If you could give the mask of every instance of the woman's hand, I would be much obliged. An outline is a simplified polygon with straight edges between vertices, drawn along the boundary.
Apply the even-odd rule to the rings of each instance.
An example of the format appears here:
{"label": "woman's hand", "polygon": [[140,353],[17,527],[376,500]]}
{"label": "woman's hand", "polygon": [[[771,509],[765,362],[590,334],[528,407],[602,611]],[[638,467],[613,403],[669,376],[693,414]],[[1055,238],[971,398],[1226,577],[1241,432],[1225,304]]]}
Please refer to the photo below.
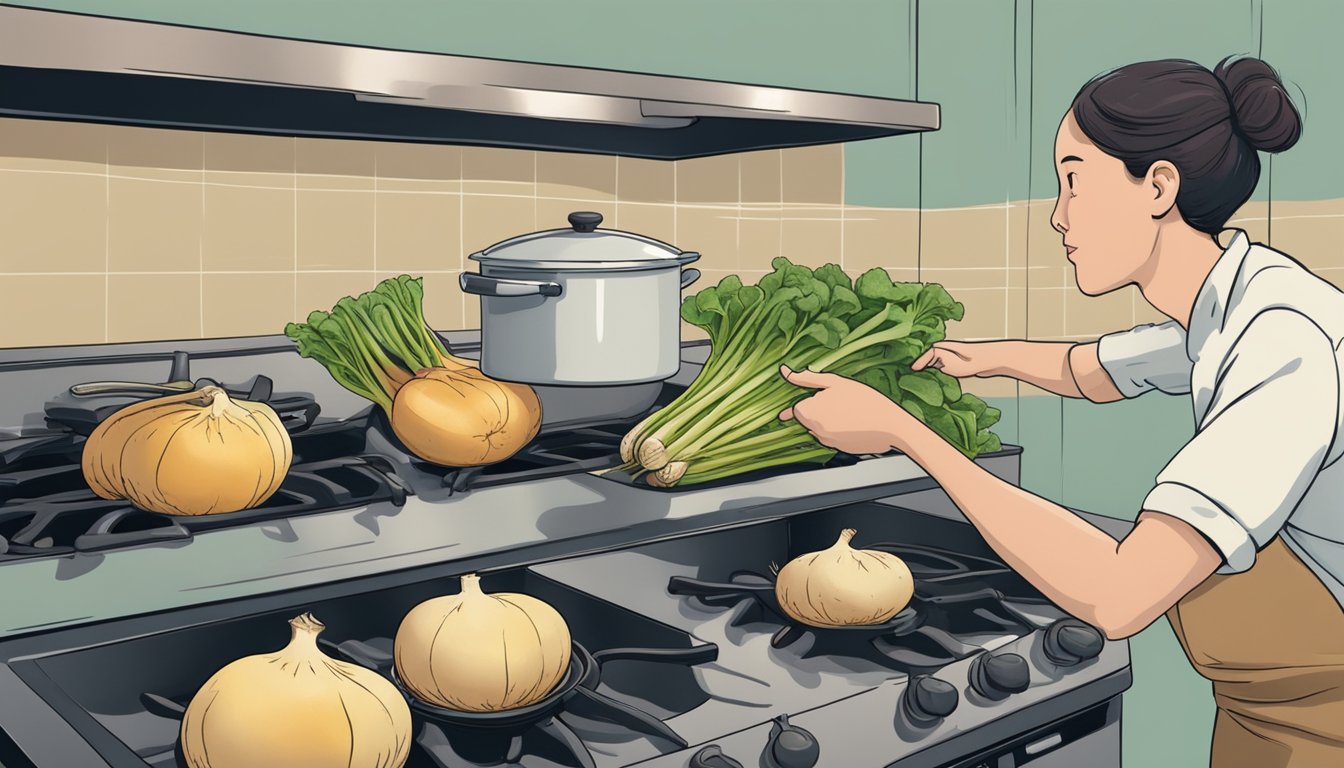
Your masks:
{"label": "woman's hand", "polygon": [[934,344],[912,363],[911,370],[918,371],[926,367],[938,369],[947,375],[959,378],[983,376],[998,365],[998,360],[992,360],[995,342],[972,342],[942,341]]}
{"label": "woman's hand", "polygon": [[795,372],[781,365],[781,376],[796,386],[818,390],[814,394],[780,413],[779,418],[785,421],[794,420],[812,433],[822,445],[853,455],[886,453],[895,447],[897,437],[906,427],[906,421],[914,418],[897,404],[876,390],[859,382],[833,374],[807,371]]}

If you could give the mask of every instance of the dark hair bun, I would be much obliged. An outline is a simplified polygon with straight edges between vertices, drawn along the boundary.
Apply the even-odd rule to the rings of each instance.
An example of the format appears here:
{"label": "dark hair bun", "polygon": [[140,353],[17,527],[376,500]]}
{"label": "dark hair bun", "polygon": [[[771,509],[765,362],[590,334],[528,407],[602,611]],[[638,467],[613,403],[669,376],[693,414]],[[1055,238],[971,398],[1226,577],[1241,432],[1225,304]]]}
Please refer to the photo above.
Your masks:
{"label": "dark hair bun", "polygon": [[1277,73],[1265,62],[1256,58],[1242,58],[1233,60],[1229,57],[1218,64],[1213,74],[1223,85],[1229,96],[1234,119],[1239,131],[1255,149],[1272,153],[1285,151],[1296,143],[1301,133],[1300,117]]}

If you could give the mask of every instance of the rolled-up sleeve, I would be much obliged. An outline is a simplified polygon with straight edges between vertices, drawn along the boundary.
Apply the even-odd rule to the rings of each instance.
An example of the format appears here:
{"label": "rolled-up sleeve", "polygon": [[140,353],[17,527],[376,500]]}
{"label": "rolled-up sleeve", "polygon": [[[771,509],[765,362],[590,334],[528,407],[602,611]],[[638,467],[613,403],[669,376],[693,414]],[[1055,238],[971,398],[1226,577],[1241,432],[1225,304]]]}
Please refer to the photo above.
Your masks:
{"label": "rolled-up sleeve", "polygon": [[1186,394],[1190,392],[1192,363],[1188,355],[1185,330],[1173,320],[1164,323],[1139,325],[1129,330],[1105,335],[1099,339],[1097,349],[1099,361],[1120,392],[1127,398],[1133,398],[1155,389],[1170,394]]}
{"label": "rolled-up sleeve", "polygon": [[1161,471],[1142,509],[1174,516],[1193,526],[1212,543],[1225,561],[1219,573],[1236,573],[1252,567],[1257,551],[1272,540],[1311,485],[1333,447],[1338,422],[1340,386],[1336,352],[1328,336],[1311,319],[1289,309],[1274,309],[1262,313],[1249,323],[1220,365],[1210,406],[1194,436]]}

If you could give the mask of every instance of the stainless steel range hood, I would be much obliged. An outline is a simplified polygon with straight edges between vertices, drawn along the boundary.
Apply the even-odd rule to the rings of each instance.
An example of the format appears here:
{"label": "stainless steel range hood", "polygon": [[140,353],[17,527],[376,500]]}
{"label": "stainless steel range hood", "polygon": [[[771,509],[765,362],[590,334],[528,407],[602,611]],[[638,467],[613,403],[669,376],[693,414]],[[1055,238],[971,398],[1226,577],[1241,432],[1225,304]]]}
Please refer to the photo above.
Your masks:
{"label": "stainless steel range hood", "polygon": [[938,104],[614,71],[344,45],[26,8],[0,3],[0,115],[270,134],[498,146],[622,155],[669,160],[761,149],[851,141],[938,129]]}

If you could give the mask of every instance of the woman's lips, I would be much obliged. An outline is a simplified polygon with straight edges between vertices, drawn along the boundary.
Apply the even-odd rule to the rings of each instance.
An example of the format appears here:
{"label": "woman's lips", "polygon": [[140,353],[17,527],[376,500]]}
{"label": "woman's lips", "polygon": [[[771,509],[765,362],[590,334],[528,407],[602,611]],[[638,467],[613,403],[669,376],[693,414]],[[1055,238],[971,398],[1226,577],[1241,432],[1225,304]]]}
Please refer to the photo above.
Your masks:
{"label": "woman's lips", "polygon": [[1071,262],[1072,260],[1072,254],[1078,249],[1074,246],[1065,245],[1066,253],[1066,258],[1067,256]]}

